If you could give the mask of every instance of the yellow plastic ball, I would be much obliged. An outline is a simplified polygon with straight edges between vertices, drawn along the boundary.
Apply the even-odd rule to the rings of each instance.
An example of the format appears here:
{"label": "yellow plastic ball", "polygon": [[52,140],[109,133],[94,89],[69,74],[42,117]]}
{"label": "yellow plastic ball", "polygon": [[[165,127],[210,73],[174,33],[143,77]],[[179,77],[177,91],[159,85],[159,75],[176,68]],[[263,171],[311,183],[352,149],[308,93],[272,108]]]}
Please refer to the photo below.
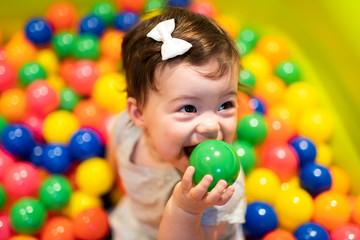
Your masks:
{"label": "yellow plastic ball", "polygon": [[73,218],[78,215],[78,214],[84,210],[91,208],[98,207],[103,207],[102,200],[98,197],[89,195],[80,191],[74,191],[71,196],[68,205],[63,208],[62,210],[63,214],[71,218]]}
{"label": "yellow plastic ball", "polygon": [[296,176],[292,176],[294,177],[291,177],[288,181],[281,184],[281,189],[282,191],[286,191],[290,189],[297,188],[301,187],[300,186],[300,182],[298,177]]}
{"label": "yellow plastic ball", "polygon": [[247,176],[245,184],[246,186],[246,194],[248,202],[260,200],[265,201],[271,204],[273,204],[278,191],[280,190],[280,181],[278,177],[275,173],[268,169],[264,168],[256,168]]}
{"label": "yellow plastic ball", "polygon": [[114,173],[112,168],[108,161],[103,158],[96,157],[85,160],[77,167],[75,178],[78,186],[81,191],[90,195],[100,196],[110,191],[114,183]]}
{"label": "yellow plastic ball", "polygon": [[250,71],[255,75],[257,82],[257,84],[260,84],[263,78],[269,77],[272,73],[272,68],[269,62],[266,58],[259,54],[255,53],[249,53],[242,58],[242,64],[244,68],[244,69],[248,69]]}
{"label": "yellow plastic ball", "polygon": [[350,189],[350,179],[348,175],[344,170],[339,167],[335,166],[330,166],[330,172],[332,179],[332,184],[330,190],[336,191],[347,195]]}
{"label": "yellow plastic ball", "polygon": [[66,84],[63,78],[57,74],[52,74],[48,76],[46,80],[51,87],[52,87],[59,92],[64,88],[66,87]]}
{"label": "yellow plastic ball", "polygon": [[280,191],[277,197],[275,202],[274,207],[278,215],[279,223],[280,227],[285,229],[291,231],[295,230],[299,225],[305,222],[310,221],[313,215],[314,209],[314,203],[312,198],[310,194],[301,188],[292,188],[286,191]]}
{"label": "yellow plastic ball", "polygon": [[54,73],[58,71],[59,66],[59,62],[56,54],[50,49],[42,49],[44,50],[40,50],[37,55],[35,61],[41,65],[43,67],[44,67],[48,75],[49,74]]}
{"label": "yellow plastic ball", "polygon": [[316,107],[318,103],[318,95],[314,87],[309,83],[303,81],[299,81],[292,84],[286,89],[285,94],[285,103],[294,110],[301,111],[308,108]]}
{"label": "yellow plastic ball", "polygon": [[300,115],[298,125],[298,133],[301,135],[306,136],[312,139],[316,143],[327,142],[331,138],[333,131],[334,126],[334,122],[333,118],[330,113],[326,110],[321,108],[310,108],[305,110]]}
{"label": "yellow plastic ball", "polygon": [[333,160],[333,153],[332,149],[328,144],[324,143],[320,143],[318,144],[317,145],[317,151],[316,162],[323,165],[328,166],[329,166],[332,164]]}
{"label": "yellow plastic ball", "polygon": [[228,32],[230,36],[234,39],[236,38],[239,32],[239,24],[236,18],[230,15],[223,14],[215,17],[216,21]]}
{"label": "yellow plastic ball", "polygon": [[273,35],[269,35],[264,37],[259,40],[256,46],[256,52],[263,55],[265,57],[270,61],[273,66],[274,66],[285,60],[289,57],[290,53],[289,48],[285,40],[278,36]]}
{"label": "yellow plastic ball", "polygon": [[126,101],[127,95],[125,90],[126,86],[125,77],[119,73],[109,73],[102,76],[98,79],[94,86],[93,97],[98,104],[107,109],[115,113],[118,113],[122,111],[126,108]]}
{"label": "yellow plastic ball", "polygon": [[260,96],[270,105],[272,105],[280,103],[283,99],[284,94],[286,87],[285,83],[279,78],[273,75],[269,75],[269,76],[262,79],[260,83],[255,85],[254,92],[253,92],[255,96]]}
{"label": "yellow plastic ball", "polygon": [[73,133],[78,129],[80,125],[78,120],[74,114],[64,110],[57,110],[47,115],[44,121],[43,126],[43,136],[47,142],[68,143]]}
{"label": "yellow plastic ball", "polygon": [[297,120],[297,115],[295,111],[291,108],[285,104],[281,103],[280,104],[276,104],[269,107],[268,116],[274,118],[278,118],[284,121],[290,126],[294,128],[296,127]]}

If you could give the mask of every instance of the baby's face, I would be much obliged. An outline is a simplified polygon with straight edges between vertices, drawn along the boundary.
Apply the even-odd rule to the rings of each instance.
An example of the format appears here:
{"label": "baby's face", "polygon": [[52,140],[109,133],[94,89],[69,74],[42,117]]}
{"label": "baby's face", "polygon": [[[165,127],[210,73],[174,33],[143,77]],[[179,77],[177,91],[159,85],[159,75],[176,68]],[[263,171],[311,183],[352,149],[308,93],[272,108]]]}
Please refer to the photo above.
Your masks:
{"label": "baby's face", "polygon": [[157,71],[155,75],[157,82],[158,92],[150,91],[148,97],[146,104],[143,110],[143,116],[145,127],[145,133],[150,147],[157,152],[162,161],[170,163],[181,171],[184,172],[188,165],[189,157],[194,147],[205,140],[214,139],[222,140],[228,143],[232,143],[236,128],[237,79],[229,74],[218,79],[212,79],[206,78],[197,71],[210,72],[216,67],[215,62],[210,62],[204,66],[198,67],[190,66],[186,64],[168,65],[164,67],[161,71]]}

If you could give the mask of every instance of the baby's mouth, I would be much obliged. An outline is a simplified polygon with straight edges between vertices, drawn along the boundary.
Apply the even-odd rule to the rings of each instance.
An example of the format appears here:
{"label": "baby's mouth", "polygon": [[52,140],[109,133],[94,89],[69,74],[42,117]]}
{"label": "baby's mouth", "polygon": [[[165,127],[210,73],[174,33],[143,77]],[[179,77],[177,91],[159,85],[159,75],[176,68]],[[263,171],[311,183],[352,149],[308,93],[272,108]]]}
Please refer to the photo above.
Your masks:
{"label": "baby's mouth", "polygon": [[197,145],[192,145],[194,146],[190,146],[184,147],[184,151],[187,157],[189,158],[192,152],[195,148]]}

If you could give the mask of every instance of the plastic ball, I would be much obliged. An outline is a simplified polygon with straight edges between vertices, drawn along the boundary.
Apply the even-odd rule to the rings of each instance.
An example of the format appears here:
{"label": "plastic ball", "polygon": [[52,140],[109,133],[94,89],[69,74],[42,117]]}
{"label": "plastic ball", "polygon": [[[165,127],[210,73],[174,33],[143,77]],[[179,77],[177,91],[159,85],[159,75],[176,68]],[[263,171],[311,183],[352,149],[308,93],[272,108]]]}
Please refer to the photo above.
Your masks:
{"label": "plastic ball", "polygon": [[24,159],[26,159],[31,153],[32,149],[35,145],[33,134],[30,131],[24,124],[18,124],[12,123],[14,124],[9,124],[3,131],[1,137],[1,141],[4,149],[10,153],[17,158]]}
{"label": "plastic ball", "polygon": [[53,49],[56,54],[61,58],[63,58],[71,56],[74,46],[75,41],[75,37],[73,33],[67,32],[60,32],[53,37],[52,44]]}
{"label": "plastic ball", "polygon": [[123,10],[116,15],[114,19],[114,25],[115,29],[125,32],[129,31],[139,20],[139,17],[137,13],[133,11],[125,10]]}
{"label": "plastic ball", "polygon": [[57,72],[59,64],[58,59],[55,53],[52,49],[43,49],[38,52],[36,59],[35,59],[37,63],[44,67],[45,71],[50,74],[53,74]]}
{"label": "plastic ball", "polygon": [[234,183],[238,176],[240,169],[240,162],[239,158],[237,154],[231,146],[225,142],[218,140],[212,140],[205,141],[196,146],[192,152],[189,159],[189,166],[193,166],[195,170],[193,177],[194,184],[198,184],[202,180],[204,176],[209,174],[214,178],[208,189],[208,191],[211,191],[221,179],[225,180],[228,186]]}
{"label": "plastic ball", "polygon": [[97,131],[94,130],[89,128],[81,128],[73,134],[69,143],[69,149],[70,155],[73,160],[78,160],[83,161],[89,158],[94,157],[101,157],[104,152],[104,148],[102,140]]}
{"label": "plastic ball", "polygon": [[80,97],[75,91],[70,88],[65,88],[61,90],[60,95],[60,102],[59,109],[63,110],[72,111],[74,110],[75,106],[79,103],[80,99]]}
{"label": "plastic ball", "polygon": [[56,216],[47,221],[44,225],[43,229],[41,233],[41,239],[44,240],[75,240],[74,229],[73,221],[68,218],[60,216]]}
{"label": "plastic ball", "polygon": [[36,80],[41,79],[46,79],[47,74],[46,73],[45,69],[39,64],[35,62],[30,62],[25,64],[24,64],[19,71],[19,78],[20,82],[23,86],[27,86]]}
{"label": "plastic ball", "polygon": [[39,188],[40,182],[40,176],[38,171],[34,165],[28,162],[16,162],[9,167],[4,177],[4,186],[8,195],[14,198],[18,198],[26,196],[36,196]]}
{"label": "plastic ball", "polygon": [[28,235],[26,235],[20,234],[22,235],[17,235],[10,238],[9,240],[38,240],[38,238]]}
{"label": "plastic ball", "polygon": [[269,36],[265,36],[258,41],[256,47],[256,52],[262,55],[268,59],[271,63],[274,66],[285,60],[289,57],[290,53],[289,48],[285,40],[278,36],[270,35]]}
{"label": "plastic ball", "polygon": [[44,121],[43,134],[46,141],[49,142],[67,143],[70,139],[72,134],[79,128],[79,122],[75,115],[67,111],[63,110],[58,110],[51,113],[46,117]]}
{"label": "plastic ball", "polygon": [[43,166],[51,173],[63,173],[68,169],[69,169],[71,162],[71,160],[69,152],[68,147],[65,146],[60,144],[49,144],[45,146],[44,146],[43,150],[42,161]]}
{"label": "plastic ball", "polygon": [[98,17],[107,25],[112,25],[116,11],[115,7],[112,3],[104,1],[102,2],[98,2],[93,5],[91,10],[92,14],[93,14]]}
{"label": "plastic ball", "polygon": [[75,237],[79,239],[85,239],[89,240],[96,239],[103,239],[107,234],[109,230],[109,224],[107,214],[105,210],[100,208],[90,208],[83,211],[76,216],[73,221],[74,225],[74,229]]}
{"label": "plastic ball", "polygon": [[145,5],[146,0],[115,0],[115,3],[118,8],[119,9],[130,10],[136,12],[141,12],[143,9]]}
{"label": "plastic ball", "polygon": [[261,78],[261,83],[256,84],[255,88],[254,89],[253,94],[257,96],[262,96],[266,101],[269,105],[274,105],[278,103],[282,102],[286,87],[285,83],[279,78],[275,76],[271,75],[262,79]]}
{"label": "plastic ball", "polygon": [[71,195],[69,203],[63,209],[63,213],[71,218],[74,218],[84,210],[97,207],[102,208],[102,199],[96,196],[92,196],[83,192],[79,191],[74,191]]}
{"label": "plastic ball", "polygon": [[314,203],[311,195],[304,190],[300,188],[290,188],[286,191],[280,191],[277,197],[275,202],[274,207],[278,215],[280,227],[290,231],[294,231],[299,225],[309,221],[312,218],[314,210]]}
{"label": "plastic ball", "polygon": [[37,114],[32,113],[27,115],[26,115],[23,120],[23,123],[30,129],[34,136],[35,141],[44,142],[43,133],[43,126],[44,118],[37,115]]}
{"label": "plastic ball", "polygon": [[315,160],[317,152],[315,144],[312,140],[306,137],[298,136],[292,139],[291,139],[289,144],[291,145],[296,152],[298,157],[299,157],[299,161],[300,167],[304,167],[306,164],[315,162]]}
{"label": "plastic ball", "polygon": [[246,69],[242,70],[241,70],[239,74],[239,84],[241,85],[241,89],[245,92],[249,93],[253,92],[253,88],[255,87],[256,83],[256,79],[253,73],[250,71]]}
{"label": "plastic ball", "polygon": [[91,34],[82,34],[75,38],[73,50],[73,56],[77,59],[86,59],[95,60],[99,58],[100,54],[100,48],[99,41],[98,37],[95,36]]}
{"label": "plastic ball", "polygon": [[291,109],[287,106],[283,104],[274,104],[276,105],[271,105],[268,112],[268,116],[282,119],[283,120],[290,126],[294,128],[295,128],[295,132],[297,130],[296,127],[298,120],[296,113]]}
{"label": "plastic ball", "polygon": [[332,164],[333,156],[333,151],[331,147],[328,144],[324,143],[318,143],[317,146],[317,150],[316,163],[326,166],[330,166]]}
{"label": "plastic ball", "polygon": [[246,211],[245,218],[245,222],[243,225],[245,235],[254,238],[261,238],[270,232],[276,229],[278,225],[278,218],[276,213],[272,206],[268,203],[259,201],[256,201],[249,204]]}
{"label": "plastic ball", "polygon": [[104,31],[106,26],[102,19],[100,17],[93,14],[89,14],[81,19],[79,24],[80,24],[79,28],[79,32],[82,34],[93,34],[99,36],[101,36],[102,35]]}
{"label": "plastic ball", "polygon": [[250,108],[251,109],[255,112],[262,114],[266,114],[266,105],[264,101],[260,98],[256,97],[251,97],[248,104],[249,104]]}
{"label": "plastic ball", "polygon": [[[121,66],[120,67],[120,62],[109,57],[107,57],[103,55],[103,56],[98,59],[97,62],[96,62],[99,69],[100,75],[104,75],[113,72],[117,72]],[[117,58],[119,55],[116,56]],[[115,53],[114,55],[115,57]]]}
{"label": "plastic ball", "polygon": [[98,128],[103,120],[104,115],[106,115],[106,110],[96,102],[92,99],[87,99],[80,101],[75,107],[73,112],[78,119],[80,123],[81,126],[87,127]]}
{"label": "plastic ball", "polygon": [[260,200],[261,201],[265,201],[273,205],[276,196],[280,189],[280,181],[278,177],[275,173],[268,169],[264,168],[256,168],[248,175],[246,179],[245,184],[247,186],[246,195],[248,202],[256,201]]}
{"label": "plastic ball", "polygon": [[228,14],[219,14],[215,16],[215,22],[216,20],[233,39],[235,39],[237,35],[238,37],[239,31],[239,22],[235,16]]}
{"label": "plastic ball", "polygon": [[192,11],[198,14],[200,14],[210,18],[214,18],[216,15],[216,8],[212,2],[204,0],[199,0],[201,1],[196,1],[190,3],[189,8]]}
{"label": "plastic ball", "polygon": [[51,112],[58,108],[60,100],[58,92],[53,88],[44,80],[37,80],[30,84],[26,90],[26,96],[28,104],[29,107],[31,111],[39,116],[43,116],[43,117],[47,115]]}
{"label": "plastic ball", "polygon": [[40,200],[45,207],[45,208],[53,210],[62,208],[63,207],[70,201],[70,199],[72,191],[72,187],[69,181],[64,177],[60,175],[52,175],[52,176],[45,180],[42,184],[40,188],[39,195]]}
{"label": "plastic ball", "polygon": [[292,108],[298,110],[296,111],[301,111],[308,108],[316,107],[318,103],[318,96],[317,92],[313,86],[310,83],[302,81],[298,81],[300,82],[295,82],[292,84],[286,89],[284,99],[287,104],[288,105]]}
{"label": "plastic ball", "polygon": [[314,201],[315,205],[315,209],[313,219],[316,222],[324,226],[328,230],[330,231],[348,222],[350,218],[350,208],[349,203],[345,195],[341,193],[333,191],[327,191],[320,194],[316,197]]}
{"label": "plastic ball", "polygon": [[249,102],[250,97],[246,94],[240,91],[237,95],[237,118],[238,120],[248,115],[253,113],[249,106],[248,102]]}
{"label": "plastic ball", "polygon": [[3,186],[0,184],[0,211],[4,205],[6,201],[6,192]]}
{"label": "plastic ball", "polygon": [[47,9],[46,13],[46,17],[56,33],[57,32],[68,30],[72,30],[75,26],[75,24],[77,20],[77,11],[74,5],[73,5],[69,2],[57,2],[53,4]]}
{"label": "plastic ball", "polygon": [[88,96],[92,93],[94,85],[99,76],[99,71],[97,66],[94,61],[88,60],[80,60],[75,63],[72,69],[72,73],[70,75],[70,79],[68,79],[68,83],[71,88],[78,94],[82,96]]}
{"label": "plastic ball", "polygon": [[276,117],[267,117],[268,129],[268,135],[263,144],[263,145],[281,143],[287,143],[289,139],[290,139],[295,135],[295,131],[293,127],[292,127],[284,120],[280,118]]}
{"label": "plastic ball", "polygon": [[252,52],[246,55],[242,58],[242,63],[244,68],[250,70],[255,76],[257,80],[263,79],[267,77],[272,74],[272,69],[270,64],[267,59],[260,55]]}
{"label": "plastic ball", "polygon": [[86,193],[90,195],[99,196],[109,192],[114,183],[114,174],[112,169],[109,163],[105,159],[97,157],[94,157],[82,162],[78,167],[76,171],[76,181],[79,189]]}
{"label": "plastic ball", "polygon": [[259,37],[258,33],[253,29],[248,28],[241,30],[241,31],[236,40],[236,43],[240,52],[242,56],[244,56],[252,51],[258,41]]}
{"label": "plastic ball", "polygon": [[0,99],[0,113],[7,121],[12,122],[18,122],[22,120],[27,113],[27,105],[26,96],[24,90],[23,90],[19,88],[12,88],[7,90],[6,90],[1,94]]}
{"label": "plastic ball", "polygon": [[25,28],[25,32],[28,39],[32,42],[37,45],[42,45],[46,44],[50,42],[52,37],[52,31],[51,27],[49,23],[46,19],[42,18],[32,18],[26,23]]}
{"label": "plastic ball", "polygon": [[289,179],[297,173],[299,162],[298,158],[293,150],[288,144],[284,143],[274,144],[265,148],[263,153],[261,165],[266,168],[271,170],[278,175],[281,181],[285,181]]}
{"label": "plastic ball", "polygon": [[325,228],[318,224],[313,222],[307,222],[302,224],[295,230],[294,235],[298,240],[330,240],[330,238],[329,234]]}
{"label": "plastic ball", "polygon": [[346,194],[348,194],[350,187],[350,180],[348,174],[342,169],[338,167],[334,166],[330,166],[330,172],[332,180],[332,184],[330,190],[337,191]]}
{"label": "plastic ball", "polygon": [[309,163],[302,168],[299,175],[301,187],[310,193],[314,197],[321,193],[330,189],[332,184],[332,179],[330,173],[328,169],[322,166],[317,164],[313,164]]}
{"label": "plastic ball", "polygon": [[11,165],[15,163],[15,160],[13,156],[6,152],[4,150],[1,146],[0,149],[0,181],[3,182],[3,179],[8,170],[8,169]]}
{"label": "plastic ball", "polygon": [[63,78],[57,73],[54,73],[49,76],[48,76],[46,80],[48,84],[52,87],[58,92],[59,92],[65,88],[66,86],[66,84]]}
{"label": "plastic ball", "polygon": [[43,146],[39,145],[36,145],[33,149],[31,154],[29,158],[29,161],[34,165],[40,167],[38,166],[42,166],[43,162],[42,164],[43,150]]}
{"label": "plastic ball", "polygon": [[244,140],[254,145],[257,145],[263,142],[267,135],[268,129],[267,131],[267,126],[264,118],[261,114],[257,113],[255,113],[242,117],[244,118],[241,118],[237,125],[237,133],[238,139]]}
{"label": "plastic ball", "polygon": [[280,63],[275,69],[275,75],[281,79],[283,80],[286,85],[289,85],[296,82],[300,81],[301,77],[300,69],[296,63],[288,61],[287,61]]}
{"label": "plastic ball", "polygon": [[289,232],[281,229],[277,229],[273,231],[272,231],[265,235],[263,239],[261,240],[296,240],[294,236]]}
{"label": "plastic ball", "polygon": [[189,0],[169,0],[168,3],[169,6],[178,7],[184,7],[182,8],[188,7],[191,1]]}
{"label": "plastic ball", "polygon": [[332,230],[330,235],[332,240],[360,240],[360,227],[354,224],[346,224],[346,225],[339,227],[333,230]]}
{"label": "plastic ball", "polygon": [[5,62],[5,48],[0,46],[0,62],[3,63]]}
{"label": "plastic ball", "polygon": [[7,214],[1,213],[0,216],[0,240],[6,240],[10,239],[11,236],[14,235],[14,232],[11,227],[9,215]]}
{"label": "plastic ball", "polygon": [[1,135],[3,131],[8,124],[7,120],[2,116],[0,114],[0,135]]}
{"label": "plastic ball", "polygon": [[358,195],[355,200],[354,206],[352,214],[352,218],[353,222],[359,225],[360,225],[360,195]]}
{"label": "plastic ball", "polygon": [[16,82],[16,75],[14,69],[9,65],[5,63],[0,62],[0,92],[11,88],[15,86]]}
{"label": "plastic ball", "polygon": [[10,217],[11,225],[14,230],[19,233],[26,234],[34,234],[38,232],[41,228],[46,218],[46,211],[43,205],[37,200],[30,198],[23,198],[14,205],[11,211]]}
{"label": "plastic ball", "polygon": [[119,113],[126,108],[126,101],[127,95],[125,91],[126,86],[125,77],[118,73],[110,73],[99,77],[94,86],[93,95],[94,100],[101,106],[115,113]]}
{"label": "plastic ball", "polygon": [[111,29],[106,31],[103,35],[100,40],[101,54],[106,57],[116,61],[119,61],[121,56],[121,46],[124,34],[120,31],[113,29]]}
{"label": "plastic ball", "polygon": [[240,163],[242,168],[245,175],[248,175],[255,167],[256,161],[256,157],[255,152],[252,145],[245,141],[237,140],[232,143],[233,150],[234,149],[235,150],[240,159]]}

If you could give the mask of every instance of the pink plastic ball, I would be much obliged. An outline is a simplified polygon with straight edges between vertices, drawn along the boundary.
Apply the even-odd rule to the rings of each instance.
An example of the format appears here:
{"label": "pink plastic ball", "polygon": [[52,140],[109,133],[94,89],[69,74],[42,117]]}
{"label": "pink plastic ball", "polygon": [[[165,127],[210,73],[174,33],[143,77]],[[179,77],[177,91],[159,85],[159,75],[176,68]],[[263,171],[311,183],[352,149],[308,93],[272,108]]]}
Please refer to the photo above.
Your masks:
{"label": "pink plastic ball", "polygon": [[90,96],[93,90],[94,85],[99,76],[99,71],[98,67],[95,62],[94,62],[90,60],[82,60],[75,62],[69,79],[67,80],[70,87],[80,95],[83,96]]}
{"label": "pink plastic ball", "polygon": [[43,135],[43,126],[44,118],[41,117],[33,113],[31,113],[24,118],[23,122],[31,129],[34,136],[37,141],[43,142],[45,141]]}
{"label": "pink plastic ball", "polygon": [[26,96],[29,107],[32,112],[40,116],[45,116],[59,107],[60,99],[58,92],[44,80],[37,80],[29,85],[26,91]]}
{"label": "pink plastic ball", "polygon": [[15,161],[14,157],[10,155],[10,154],[6,152],[0,147],[0,182],[3,182],[3,177],[4,179],[5,174],[8,170],[9,167],[15,163]]}
{"label": "pink plastic ball", "polygon": [[277,174],[281,181],[285,181],[292,177],[296,173],[299,164],[297,155],[295,153],[288,144],[283,144],[279,143],[281,144],[276,144],[270,145],[264,149],[262,163],[263,167],[267,168],[271,170]]}
{"label": "pink plastic ball", "polygon": [[28,196],[37,196],[38,190],[40,183],[40,176],[38,171],[34,165],[28,162],[17,162],[9,167],[4,177],[4,186],[7,192],[11,197],[18,198]]}
{"label": "pink plastic ball", "polygon": [[1,63],[0,61],[0,92],[14,87],[16,83],[16,74],[12,67],[5,63]]}
{"label": "pink plastic ball", "polygon": [[210,18],[215,18],[216,14],[216,8],[213,3],[210,2],[205,0],[201,0],[199,1],[195,1],[190,4],[189,9],[194,12],[200,14],[201,14]]}
{"label": "pink plastic ball", "polygon": [[360,227],[354,224],[346,224],[346,225],[339,227],[333,230],[332,230],[330,235],[332,240],[360,240]]}
{"label": "pink plastic ball", "polygon": [[0,217],[0,240],[6,240],[10,239],[10,237],[14,235],[14,231],[11,228],[9,215],[7,214],[1,214]]}

